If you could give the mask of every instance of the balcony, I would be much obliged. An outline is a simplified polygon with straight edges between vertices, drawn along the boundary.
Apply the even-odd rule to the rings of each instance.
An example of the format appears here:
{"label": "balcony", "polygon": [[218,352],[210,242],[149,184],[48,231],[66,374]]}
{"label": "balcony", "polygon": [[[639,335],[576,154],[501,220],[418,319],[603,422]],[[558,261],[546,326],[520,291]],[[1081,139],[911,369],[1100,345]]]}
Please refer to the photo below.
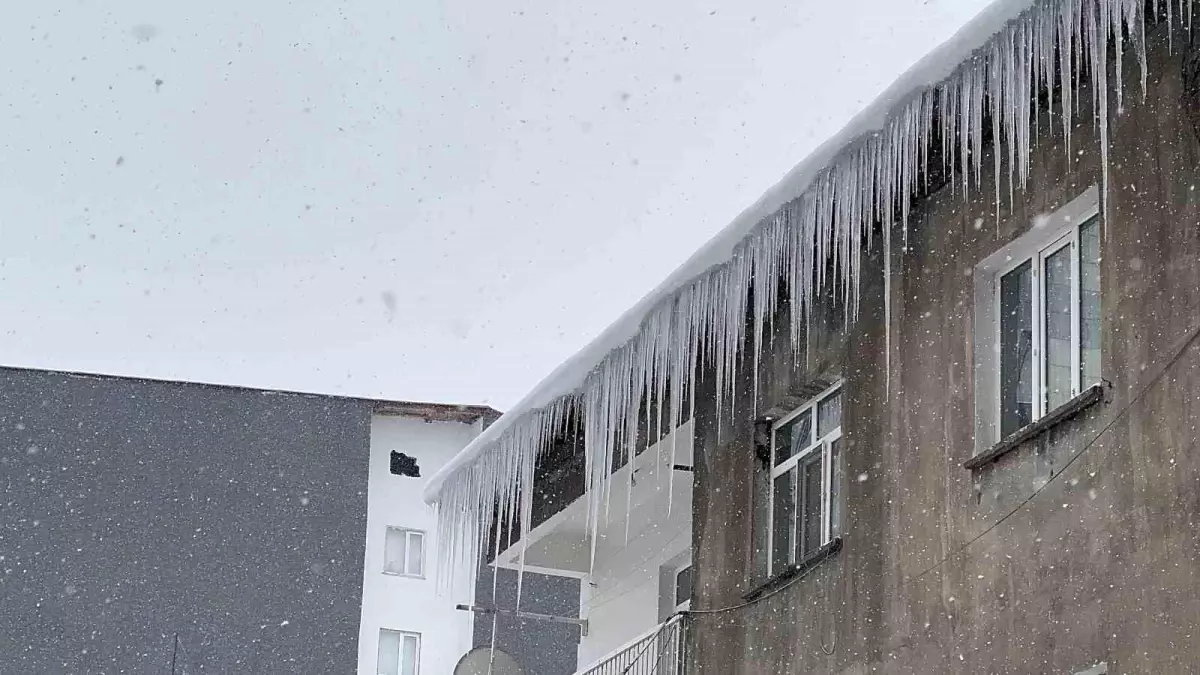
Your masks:
{"label": "balcony", "polygon": [[650,534],[657,538],[665,533],[690,533],[692,494],[693,423],[687,422],[614,472],[604,488],[594,533],[597,537],[593,557],[592,522],[588,495],[584,495],[564,505],[516,542],[501,551],[494,561],[495,565],[512,569],[524,569],[544,574],[582,578],[594,576],[607,561],[620,557],[639,536]]}
{"label": "balcony", "polygon": [[675,615],[670,619],[607,655],[590,666],[577,671],[575,675],[682,675],[686,674],[687,638],[686,631],[687,615]]}
{"label": "balcony", "polygon": [[525,535],[494,557],[496,567],[521,568],[538,573],[570,577],[581,580],[580,617],[588,622],[577,651],[577,664],[595,664],[579,673],[624,675],[679,674],[678,661],[682,653],[679,620],[669,621],[691,598],[691,513],[692,509],[694,424],[688,420],[616,470],[600,496],[599,512],[593,513],[588,494],[564,502]]}

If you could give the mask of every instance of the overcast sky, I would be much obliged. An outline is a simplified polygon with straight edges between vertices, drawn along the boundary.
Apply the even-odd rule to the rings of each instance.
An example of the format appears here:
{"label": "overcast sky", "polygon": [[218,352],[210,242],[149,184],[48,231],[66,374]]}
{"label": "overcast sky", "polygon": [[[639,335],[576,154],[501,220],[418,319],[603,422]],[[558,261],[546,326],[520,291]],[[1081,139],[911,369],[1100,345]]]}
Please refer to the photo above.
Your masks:
{"label": "overcast sky", "polygon": [[807,0],[540,2],[357,0],[213,0],[183,3],[142,0],[50,0],[8,4],[0,32],[0,364],[115,373],[378,397],[510,405],[630,306],[918,59],[980,10],[988,0]]}

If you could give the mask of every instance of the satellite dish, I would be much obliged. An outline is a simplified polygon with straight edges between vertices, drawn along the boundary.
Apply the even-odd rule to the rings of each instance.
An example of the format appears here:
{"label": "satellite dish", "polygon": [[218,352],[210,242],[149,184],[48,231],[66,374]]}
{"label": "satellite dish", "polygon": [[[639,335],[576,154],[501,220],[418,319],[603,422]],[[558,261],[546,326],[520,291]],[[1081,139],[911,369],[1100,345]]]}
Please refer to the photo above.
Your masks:
{"label": "satellite dish", "polygon": [[512,657],[499,649],[493,650],[488,646],[474,648],[462,657],[453,671],[453,675],[496,675],[524,675],[524,672]]}

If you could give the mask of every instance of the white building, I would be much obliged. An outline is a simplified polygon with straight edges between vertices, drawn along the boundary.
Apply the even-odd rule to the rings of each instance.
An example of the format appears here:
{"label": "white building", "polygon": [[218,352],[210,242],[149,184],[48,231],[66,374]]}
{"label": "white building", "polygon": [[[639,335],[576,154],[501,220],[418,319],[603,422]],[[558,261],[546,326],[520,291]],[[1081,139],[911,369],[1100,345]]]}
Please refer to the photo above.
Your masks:
{"label": "white building", "polygon": [[367,525],[357,675],[450,675],[456,663],[472,646],[472,614],[454,609],[461,592],[439,595],[436,562],[436,515],[421,497],[426,480],[499,415],[488,407],[407,404],[377,405],[371,424]]}

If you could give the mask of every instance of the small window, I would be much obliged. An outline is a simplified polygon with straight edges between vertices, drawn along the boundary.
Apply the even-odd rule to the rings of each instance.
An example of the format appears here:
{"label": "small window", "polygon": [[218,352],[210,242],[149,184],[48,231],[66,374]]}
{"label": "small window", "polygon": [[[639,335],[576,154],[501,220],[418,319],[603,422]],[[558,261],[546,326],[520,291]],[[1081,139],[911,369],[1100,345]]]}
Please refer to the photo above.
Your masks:
{"label": "small window", "polygon": [[839,448],[841,433],[842,394],[839,387],[835,386],[774,424],[771,438],[772,456],[770,479],[771,522],[769,532],[769,575],[778,574],[828,543],[839,534],[841,514],[839,487],[841,483]]}
{"label": "small window", "polygon": [[1100,225],[1097,193],[1093,188],[984,261],[976,272],[977,296],[976,360],[977,452],[1009,436],[1062,405],[1088,387],[1100,381]]}
{"label": "small window", "polygon": [[1107,662],[1102,662],[1091,667],[1081,671],[1079,671],[1074,675],[1105,675],[1108,673]]}
{"label": "small window", "polygon": [[420,637],[419,633],[404,632],[384,629],[380,631],[378,650],[378,664],[377,671],[378,675],[419,675]]}
{"label": "small window", "polygon": [[675,575],[674,592],[675,610],[680,611],[685,610],[689,608],[693,589],[693,568],[690,563],[677,571]]}
{"label": "small window", "polygon": [[424,577],[424,533],[417,530],[395,527],[389,527],[386,532],[384,573],[412,577]]}

